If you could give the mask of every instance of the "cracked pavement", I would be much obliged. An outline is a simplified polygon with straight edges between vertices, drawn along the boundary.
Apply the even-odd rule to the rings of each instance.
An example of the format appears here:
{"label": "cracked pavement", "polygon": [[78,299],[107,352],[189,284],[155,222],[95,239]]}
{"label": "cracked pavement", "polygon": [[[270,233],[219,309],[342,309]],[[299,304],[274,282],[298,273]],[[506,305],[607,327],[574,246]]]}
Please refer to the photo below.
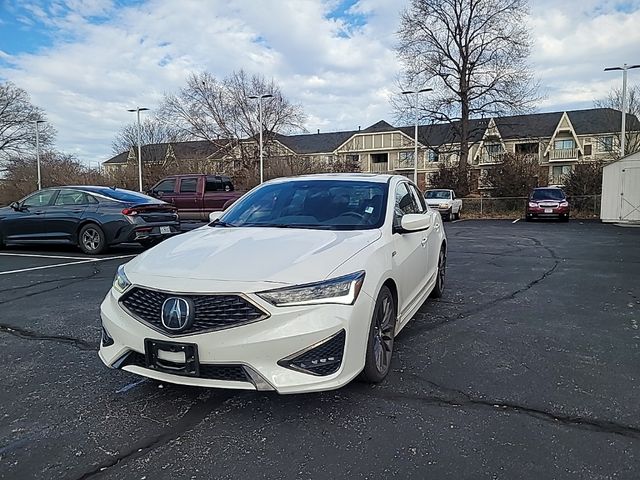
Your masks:
{"label": "cracked pavement", "polygon": [[[0,479],[152,479],[267,478],[638,479],[640,461],[640,230],[576,221],[567,224],[494,221],[465,221],[446,225],[449,241],[447,289],[441,301],[428,300],[396,340],[392,373],[381,385],[373,386],[355,382],[341,390],[296,396],[193,388],[159,383],[103,367],[95,353],[99,337],[98,308],[122,259],[0,276],[0,360],[4,366],[0,397]],[[38,265],[33,259],[0,257],[0,271]]]}

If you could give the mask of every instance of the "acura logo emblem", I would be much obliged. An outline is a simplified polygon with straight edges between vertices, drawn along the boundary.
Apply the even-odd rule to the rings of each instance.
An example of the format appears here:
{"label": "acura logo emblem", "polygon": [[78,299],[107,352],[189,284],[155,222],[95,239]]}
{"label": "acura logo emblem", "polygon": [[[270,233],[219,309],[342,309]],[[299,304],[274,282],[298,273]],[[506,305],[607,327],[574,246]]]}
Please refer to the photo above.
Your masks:
{"label": "acura logo emblem", "polygon": [[192,302],[180,297],[170,297],[165,300],[162,306],[161,319],[163,326],[167,329],[173,331],[182,331],[187,329],[193,323],[193,306]]}

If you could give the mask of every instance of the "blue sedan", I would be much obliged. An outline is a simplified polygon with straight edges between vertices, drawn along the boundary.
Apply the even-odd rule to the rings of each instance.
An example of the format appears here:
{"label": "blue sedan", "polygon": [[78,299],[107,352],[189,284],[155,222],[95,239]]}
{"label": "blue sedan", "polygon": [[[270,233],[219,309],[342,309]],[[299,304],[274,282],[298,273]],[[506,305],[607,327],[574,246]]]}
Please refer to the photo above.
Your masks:
{"label": "blue sedan", "polygon": [[127,242],[138,242],[145,246],[150,246],[169,236],[179,233],[179,221],[175,207],[167,203],[140,193],[122,189],[100,186],[66,186],[44,189],[34,193],[17,202],[0,209],[0,247],[5,244],[62,243],[77,245],[84,253],[93,255],[101,253],[110,246]]}

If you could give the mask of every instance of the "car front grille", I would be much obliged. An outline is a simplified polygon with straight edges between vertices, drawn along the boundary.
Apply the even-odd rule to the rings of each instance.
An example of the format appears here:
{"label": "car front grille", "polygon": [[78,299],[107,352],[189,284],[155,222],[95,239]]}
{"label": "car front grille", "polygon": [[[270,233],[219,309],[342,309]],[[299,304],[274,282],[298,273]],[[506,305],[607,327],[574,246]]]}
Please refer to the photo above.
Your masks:
{"label": "car front grille", "polygon": [[[246,371],[242,365],[224,364],[199,364],[199,374],[196,378],[227,381],[248,382],[250,381],[247,375]],[[130,365],[145,368],[154,371],[158,369],[148,367],[146,362],[145,355],[134,351],[130,351],[119,365],[119,368]],[[180,373],[174,372],[168,372],[164,370],[159,370],[165,373],[180,375]],[[165,362],[170,364],[173,362]]]}
{"label": "car front grille", "polygon": [[[265,319],[269,315],[244,298],[238,295],[178,295],[141,288],[135,286],[120,299],[121,306],[133,316],[157,330],[169,336],[180,336],[233,327]],[[187,298],[193,302],[194,309],[193,322],[190,327],[180,332],[170,331],[165,328],[161,319],[162,308],[166,298],[177,297]]]}
{"label": "car front grille", "polygon": [[307,350],[278,361],[278,365],[318,376],[324,376],[332,374],[338,371],[342,363],[345,343],[346,334],[345,329],[341,331],[318,345]]}

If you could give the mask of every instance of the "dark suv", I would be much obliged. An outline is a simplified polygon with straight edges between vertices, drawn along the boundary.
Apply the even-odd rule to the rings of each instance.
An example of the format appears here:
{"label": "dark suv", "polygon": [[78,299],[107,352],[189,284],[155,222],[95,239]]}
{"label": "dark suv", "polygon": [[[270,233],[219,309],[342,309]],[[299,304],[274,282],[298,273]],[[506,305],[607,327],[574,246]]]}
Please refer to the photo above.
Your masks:
{"label": "dark suv", "polygon": [[535,188],[531,193],[527,202],[525,220],[529,221],[533,218],[556,218],[562,221],[568,221],[570,214],[570,205],[563,190],[556,187],[543,187],[539,188]]}

